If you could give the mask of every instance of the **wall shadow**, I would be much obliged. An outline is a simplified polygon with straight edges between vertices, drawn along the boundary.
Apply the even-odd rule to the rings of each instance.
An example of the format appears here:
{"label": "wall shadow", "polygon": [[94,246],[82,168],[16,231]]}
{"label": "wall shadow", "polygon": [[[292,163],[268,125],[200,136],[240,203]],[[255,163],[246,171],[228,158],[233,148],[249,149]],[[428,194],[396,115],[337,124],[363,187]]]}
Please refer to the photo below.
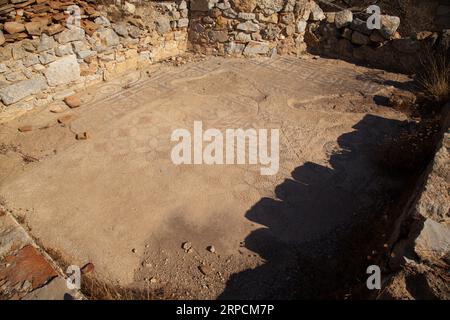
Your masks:
{"label": "wall shadow", "polygon": [[251,221],[266,226],[252,232],[245,240],[245,248],[257,254],[266,261],[261,266],[232,275],[219,299],[292,299],[339,298],[343,295],[330,296],[331,292],[345,292],[349,283],[357,282],[360,274],[365,272],[368,265],[366,252],[370,247],[375,233],[373,221],[379,220],[383,213],[381,209],[402,187],[402,181],[394,180],[383,173],[377,164],[377,151],[385,138],[398,135],[404,122],[384,118],[372,115],[367,115],[354,126],[354,131],[341,135],[338,139],[339,150],[330,156],[328,166],[308,162],[296,168],[289,178],[275,188],[276,198],[262,198],[248,210],[245,216]]}

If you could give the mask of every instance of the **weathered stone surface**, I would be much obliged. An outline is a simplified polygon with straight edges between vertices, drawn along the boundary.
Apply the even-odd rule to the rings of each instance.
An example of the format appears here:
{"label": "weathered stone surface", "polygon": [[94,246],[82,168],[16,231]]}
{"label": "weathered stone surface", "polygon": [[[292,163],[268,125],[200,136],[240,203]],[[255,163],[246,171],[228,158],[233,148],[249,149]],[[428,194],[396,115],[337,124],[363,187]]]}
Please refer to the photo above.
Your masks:
{"label": "weathered stone surface", "polygon": [[256,18],[256,15],[254,13],[240,12],[238,14],[238,18],[244,20],[252,20]]}
{"label": "weathered stone surface", "polygon": [[283,9],[285,2],[284,0],[257,0],[256,3],[258,7],[262,9],[262,12],[266,15],[270,15],[274,13],[279,12]]}
{"label": "weathered stone surface", "polygon": [[42,32],[42,24],[39,22],[29,22],[25,24],[25,27],[28,34],[33,35],[40,35]]}
{"label": "weathered stone surface", "polygon": [[7,72],[9,70],[8,68],[4,63],[0,63],[0,74],[3,73]]}
{"label": "weathered stone surface", "polygon": [[225,10],[231,8],[231,4],[228,2],[220,2],[222,3],[218,3],[217,2],[216,7],[221,10]]}
{"label": "weathered stone surface", "polygon": [[45,70],[44,74],[46,78],[49,85],[54,86],[65,84],[78,80],[80,77],[80,68],[75,56],[76,55],[69,55],[49,64],[49,67]]}
{"label": "weathered stone surface", "polygon": [[5,22],[4,27],[4,29],[7,33],[12,34],[19,33],[25,31],[25,25],[21,23],[15,22]]}
{"label": "weathered stone surface", "polygon": [[120,44],[120,39],[118,35],[114,32],[114,30],[107,28],[102,28],[97,31],[93,34],[92,38],[94,41],[96,47],[102,47],[102,46],[107,48],[116,46]]}
{"label": "weathered stone surface", "polygon": [[297,31],[298,33],[302,33],[306,31],[307,22],[303,20],[298,20],[297,25],[296,24]]}
{"label": "weathered stone surface", "polygon": [[50,50],[45,52],[44,52],[39,55],[39,61],[42,63],[40,64],[46,65],[56,60],[57,58],[54,52],[54,50]]}
{"label": "weathered stone surface", "polygon": [[335,24],[337,28],[342,28],[350,25],[353,20],[353,15],[351,11],[349,10],[343,10],[338,12],[337,12],[335,16]]}
{"label": "weathered stone surface", "polygon": [[188,27],[189,23],[189,19],[187,18],[182,18],[178,20],[178,26],[179,28],[183,28]]}
{"label": "weathered stone surface", "polygon": [[45,33],[50,36],[53,36],[65,30],[65,29],[62,25],[58,24],[52,24],[54,25],[47,26],[44,30]]}
{"label": "weathered stone surface", "polygon": [[66,279],[60,277],[55,278],[50,283],[43,287],[35,290],[26,295],[22,300],[68,300],[72,299],[73,300],[80,299],[80,294],[75,289],[69,290],[67,286]]}
{"label": "weathered stone surface", "polygon": [[167,17],[163,16],[161,17],[159,17],[155,22],[157,32],[161,34],[164,34],[170,31],[171,31],[170,21]]}
{"label": "weathered stone surface", "polygon": [[279,34],[280,34],[281,30],[279,26],[274,24],[270,24],[261,32],[264,39],[272,41],[276,39]]}
{"label": "weathered stone surface", "polygon": [[334,12],[326,12],[325,14],[326,18],[326,22],[331,24],[335,23],[335,21],[336,13]]}
{"label": "weathered stone surface", "polygon": [[350,28],[355,31],[357,31],[368,36],[372,33],[372,30],[369,30],[367,27],[367,22],[362,20],[358,18],[355,18],[350,25]]}
{"label": "weathered stone surface", "polygon": [[274,24],[278,23],[278,14],[275,13],[268,16],[266,16],[262,13],[258,13],[257,16],[257,20],[262,22],[269,23],[274,23]]}
{"label": "weathered stone surface", "polygon": [[215,30],[211,30],[208,34],[209,39],[214,42],[226,42],[228,39],[228,32],[225,30],[221,30],[217,31]]}
{"label": "weathered stone surface", "polygon": [[6,80],[13,82],[21,81],[26,79],[26,77],[23,72],[19,71],[14,71],[16,72],[12,72],[5,75]]}
{"label": "weathered stone surface", "polygon": [[237,14],[238,15],[236,11],[231,8],[227,9],[222,12],[222,14],[224,17],[233,19],[237,18]]}
{"label": "weathered stone surface", "polygon": [[312,2],[311,6],[311,10],[310,19],[313,21],[320,21],[325,19],[326,17],[323,11],[317,3],[313,2]]}
{"label": "weathered stone surface", "polygon": [[71,43],[72,45],[73,51],[77,53],[77,52],[87,50],[91,49],[90,48],[84,41],[75,41]]}
{"label": "weathered stone surface", "polygon": [[238,30],[244,31],[247,32],[254,32],[259,31],[259,25],[254,23],[250,21],[247,21],[243,23],[239,23],[236,28]]}
{"label": "weathered stone surface", "polygon": [[64,44],[74,41],[83,40],[85,37],[85,32],[83,29],[79,28],[74,28],[70,29],[66,29],[60,33],[58,33],[55,37],[55,38],[59,43]]}
{"label": "weathered stone surface", "polygon": [[310,14],[311,14],[311,10],[313,3],[308,0],[297,0],[294,7],[294,13],[297,18],[302,19],[306,21],[309,20]]}
{"label": "weathered stone surface", "polygon": [[23,47],[19,46],[13,46],[12,49],[12,55],[15,60],[19,60],[22,59],[28,55],[28,54],[24,49]]}
{"label": "weathered stone surface", "polygon": [[141,29],[138,27],[131,25],[132,26],[128,26],[127,30],[130,37],[134,39],[136,39],[140,37],[141,35]]}
{"label": "weathered stone surface", "polygon": [[352,43],[359,45],[367,45],[369,42],[369,37],[357,31],[353,31],[351,39]]}
{"label": "weathered stone surface", "polygon": [[245,47],[245,44],[241,43],[231,42],[229,42],[225,44],[225,51],[227,54],[234,55],[241,55]]}
{"label": "weathered stone surface", "polygon": [[59,47],[55,48],[55,52],[56,56],[60,57],[68,55],[73,54],[73,50],[71,45],[69,42],[68,44],[57,46]]}
{"label": "weathered stone surface", "polygon": [[39,56],[35,54],[32,54],[28,55],[22,60],[25,67],[29,67],[40,63]]}
{"label": "weathered stone surface", "polygon": [[22,81],[0,89],[0,97],[5,105],[9,105],[17,102],[24,98],[34,94],[36,94],[43,90],[47,88],[47,84],[44,77],[40,76],[35,76],[37,77],[31,79]]}
{"label": "weathered stone surface", "polygon": [[96,24],[104,27],[110,27],[111,25],[110,21],[105,17],[104,16],[101,16],[97,17],[94,21]]}
{"label": "weathered stone surface", "polygon": [[4,44],[6,40],[5,39],[3,32],[0,30],[0,46]]}
{"label": "weathered stone surface", "polygon": [[[12,217],[0,211],[0,257],[4,257],[14,249],[21,248],[28,244],[32,243],[32,240],[23,229],[20,225],[18,225]],[[8,110],[12,109],[14,107],[9,107]]]}
{"label": "weathered stone surface", "polygon": [[263,42],[250,41],[245,48],[243,54],[247,56],[251,56],[261,54],[267,54],[269,51],[269,46],[267,43]]}
{"label": "weathered stone surface", "polygon": [[76,54],[79,59],[85,59],[96,55],[97,53],[97,51],[91,50],[87,49],[89,50],[78,51]]}
{"label": "weathered stone surface", "polygon": [[387,39],[391,38],[394,35],[398,28],[400,24],[400,18],[395,16],[382,15],[381,18],[381,27],[379,31],[381,35]]}
{"label": "weathered stone surface", "polygon": [[448,192],[450,177],[450,134],[445,134],[442,145],[437,152],[435,156],[432,171],[427,180],[425,189],[421,196],[420,200],[417,206],[417,211],[421,216],[432,219],[439,222],[443,222],[450,226],[450,195]]}
{"label": "weathered stone surface", "polygon": [[252,11],[256,8],[257,2],[257,0],[231,0],[231,2],[235,8],[241,12],[254,12]]}
{"label": "weathered stone surface", "polygon": [[113,24],[112,27],[113,29],[119,36],[126,37],[128,36],[128,32],[127,27],[125,24]]}
{"label": "weathered stone surface", "polygon": [[280,21],[285,24],[288,25],[293,23],[295,18],[293,13],[283,13],[285,14],[280,14]]}
{"label": "weathered stone surface", "polygon": [[252,40],[252,38],[250,34],[242,32],[240,32],[235,36],[235,40],[237,41],[246,43]]}
{"label": "weathered stone surface", "polygon": [[447,256],[448,260],[450,257],[450,228],[431,219],[426,219],[424,223],[423,228],[420,232],[419,236],[415,239],[415,247],[414,249],[416,253],[421,259],[421,260],[428,261],[438,260]]}
{"label": "weathered stone surface", "polygon": [[184,0],[182,0],[179,5],[178,8],[178,9],[183,10],[187,9],[187,2]]}

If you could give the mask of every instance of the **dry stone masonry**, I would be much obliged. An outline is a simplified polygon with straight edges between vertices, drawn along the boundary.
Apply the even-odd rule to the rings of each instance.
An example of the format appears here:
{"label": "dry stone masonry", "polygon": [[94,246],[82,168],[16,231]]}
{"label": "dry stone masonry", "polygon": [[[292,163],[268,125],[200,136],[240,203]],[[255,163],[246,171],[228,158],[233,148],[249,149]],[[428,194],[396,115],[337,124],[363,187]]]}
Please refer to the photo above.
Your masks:
{"label": "dry stone masonry", "polygon": [[381,15],[380,24],[380,29],[368,29],[367,22],[368,15],[364,14],[354,15],[349,9],[336,12],[326,12],[326,18],[323,22],[310,24],[307,31],[308,47],[313,53],[323,53],[330,56],[347,59],[355,60],[371,64],[377,67],[395,69],[404,72],[412,72],[419,62],[421,50],[425,45],[433,45],[439,38],[439,34],[434,32],[420,32],[414,37],[407,37],[403,38],[398,31],[400,24],[400,20],[397,16]]}
{"label": "dry stone masonry", "polygon": [[[228,56],[273,56],[277,54],[301,55],[307,52],[368,63],[377,67],[395,69],[409,72],[417,65],[421,48],[424,44],[449,42],[450,31],[444,28],[441,32],[420,31],[415,37],[402,38],[398,31],[400,23],[400,18],[384,14],[381,18],[381,29],[369,30],[366,24],[368,14],[330,7],[321,1],[305,0],[229,0],[123,1],[105,0],[101,1],[85,0],[0,0],[0,121],[6,121],[36,106],[44,105],[63,98],[92,84],[111,79],[126,71],[136,69],[140,66],[183,54],[188,50],[198,53]],[[444,25],[449,6],[445,3],[437,7],[436,20]]]}
{"label": "dry stone masonry", "polygon": [[3,121],[19,115],[28,109],[51,102],[55,99],[61,99],[89,85],[112,78],[125,71],[135,69],[139,66],[181,54],[187,49],[187,32],[188,21],[187,1],[169,2],[140,2],[136,5],[125,1],[121,7],[113,3],[100,5],[95,1],[65,0],[0,0],[0,105]]}
{"label": "dry stone masonry", "polygon": [[305,32],[308,21],[320,21],[325,19],[324,11],[313,1],[303,0],[207,0],[191,0],[191,23],[189,31],[189,40],[194,51],[209,54],[221,54],[253,56],[258,55],[270,56],[276,54],[300,54],[306,52],[306,45],[304,39]]}

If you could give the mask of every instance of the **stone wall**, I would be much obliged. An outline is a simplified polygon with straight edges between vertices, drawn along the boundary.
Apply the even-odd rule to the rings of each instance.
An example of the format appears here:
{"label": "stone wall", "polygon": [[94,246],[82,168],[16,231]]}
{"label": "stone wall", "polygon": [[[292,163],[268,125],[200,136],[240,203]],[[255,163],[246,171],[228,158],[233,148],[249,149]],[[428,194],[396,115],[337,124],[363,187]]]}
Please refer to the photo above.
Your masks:
{"label": "stone wall", "polygon": [[[94,1],[62,0],[57,1],[43,0],[34,1],[14,0],[0,0],[0,11],[1,15],[0,36],[0,122],[4,122],[21,114],[31,108],[65,98],[90,85],[112,78],[125,71],[136,69],[140,66],[184,53],[187,48],[187,27],[189,22],[186,2],[181,0],[174,2],[141,2],[138,6],[124,1],[124,6],[108,5],[93,5]],[[73,21],[79,17],[69,10],[74,3],[80,8],[79,23]]]}
{"label": "stone wall", "polygon": [[191,0],[191,22],[189,32],[189,41],[194,51],[207,54],[232,55],[241,55],[250,56],[259,55],[270,56],[276,53],[281,54],[300,54],[306,51],[306,45],[304,41],[305,31],[308,21],[319,21],[325,18],[323,11],[314,1],[304,0]]}
{"label": "stone wall", "polygon": [[[310,0],[189,0],[162,1],[138,0],[119,1],[111,0],[0,0],[0,122],[7,121],[31,108],[61,99],[92,84],[112,78],[126,71],[135,69],[142,65],[179,55],[189,50],[199,53],[220,55],[271,56],[278,54],[289,54],[300,55],[306,52],[359,61],[381,68],[388,68],[409,73],[419,62],[420,48],[425,44],[440,42],[445,38],[449,41],[450,32],[419,32],[413,37],[402,38],[397,31],[400,20],[396,17],[384,15],[382,30],[368,30],[365,23],[367,16],[354,14],[350,11],[324,12],[318,4],[330,10],[323,2]],[[436,13],[439,17],[448,13],[448,5],[439,5]],[[71,5],[79,6],[79,19],[74,14]]]}
{"label": "stone wall", "polygon": [[335,12],[325,12],[326,19],[318,23],[312,23],[307,26],[305,38],[309,52],[316,54],[324,54],[331,57],[359,62],[371,65],[375,67],[408,73],[415,73],[420,66],[421,56],[424,51],[437,45],[449,43],[450,30],[443,29],[438,32],[426,31],[421,31],[409,37],[402,37],[398,31],[401,21],[397,16],[381,15],[381,30],[370,30],[367,26],[368,15],[363,13],[354,14],[348,9]]}
{"label": "stone wall", "polygon": [[446,279],[448,275],[448,267],[450,263],[450,136],[448,130],[450,123],[450,103],[444,108],[442,124],[442,136],[433,160],[423,175],[418,181],[415,189],[410,196],[404,209],[395,224],[395,228],[389,242],[392,249],[384,271],[389,274],[384,284],[382,294],[377,298],[386,299],[443,299],[448,300],[450,296],[450,288]]}

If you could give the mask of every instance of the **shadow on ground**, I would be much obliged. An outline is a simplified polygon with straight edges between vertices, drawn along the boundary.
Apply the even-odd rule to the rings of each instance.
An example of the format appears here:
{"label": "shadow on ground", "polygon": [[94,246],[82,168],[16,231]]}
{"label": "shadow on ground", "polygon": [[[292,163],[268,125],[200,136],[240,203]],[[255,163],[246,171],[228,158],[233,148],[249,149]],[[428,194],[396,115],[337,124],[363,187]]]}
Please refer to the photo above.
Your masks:
{"label": "shadow on ground", "polygon": [[368,265],[367,254],[372,248],[373,242],[379,238],[378,230],[384,214],[383,208],[400,192],[405,179],[393,180],[384,174],[377,164],[377,151],[385,138],[398,135],[404,122],[368,115],[353,127],[355,131],[339,136],[337,143],[341,149],[331,156],[327,167],[310,162],[298,167],[291,173],[291,177],[275,188],[276,199],[263,198],[246,213],[247,219],[266,226],[253,232],[245,239],[245,247],[261,256],[266,262],[261,266],[232,275],[219,299],[243,299],[344,298],[351,294],[350,289],[355,283],[365,283],[365,272]]}

